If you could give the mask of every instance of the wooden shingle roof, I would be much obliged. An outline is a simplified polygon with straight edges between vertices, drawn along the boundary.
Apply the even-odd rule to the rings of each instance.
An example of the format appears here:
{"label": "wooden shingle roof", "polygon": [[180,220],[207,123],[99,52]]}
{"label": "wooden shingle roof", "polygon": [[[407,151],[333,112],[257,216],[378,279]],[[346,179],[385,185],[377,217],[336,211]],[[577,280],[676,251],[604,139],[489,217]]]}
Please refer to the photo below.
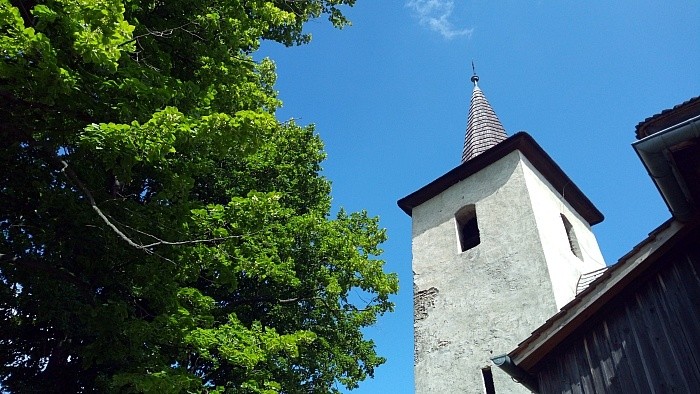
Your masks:
{"label": "wooden shingle roof", "polygon": [[656,133],[670,126],[677,124],[698,114],[700,106],[700,96],[696,96],[680,104],[649,117],[637,124],[636,129],[636,138],[639,140]]}
{"label": "wooden shingle roof", "polygon": [[462,157],[462,162],[465,162],[484,152],[507,138],[505,130],[477,83],[479,79],[475,74],[471,79],[474,85],[469,112],[468,120]]}

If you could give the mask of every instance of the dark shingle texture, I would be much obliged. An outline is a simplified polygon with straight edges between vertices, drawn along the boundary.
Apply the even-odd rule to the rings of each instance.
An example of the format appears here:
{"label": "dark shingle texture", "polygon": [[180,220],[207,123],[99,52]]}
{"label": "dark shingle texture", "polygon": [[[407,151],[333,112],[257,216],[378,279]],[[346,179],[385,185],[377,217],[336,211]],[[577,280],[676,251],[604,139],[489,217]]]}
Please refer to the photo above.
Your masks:
{"label": "dark shingle texture", "polygon": [[636,129],[636,138],[639,140],[669,127],[696,116],[700,107],[700,96],[696,96],[682,103],[677,105],[672,108],[666,109],[657,114],[647,118],[643,121],[637,124]]}
{"label": "dark shingle texture", "polygon": [[506,132],[503,127],[488,101],[478,86],[474,86],[469,113],[464,146],[462,156],[462,162],[465,162],[482,153],[507,138]]}

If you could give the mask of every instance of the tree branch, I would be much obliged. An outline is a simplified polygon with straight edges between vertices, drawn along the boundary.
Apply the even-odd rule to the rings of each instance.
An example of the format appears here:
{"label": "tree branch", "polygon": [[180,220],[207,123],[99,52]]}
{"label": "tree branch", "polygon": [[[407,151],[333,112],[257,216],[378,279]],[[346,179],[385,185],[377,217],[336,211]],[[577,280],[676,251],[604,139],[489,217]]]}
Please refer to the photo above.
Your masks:
{"label": "tree branch", "polygon": [[144,26],[148,33],[141,34],[136,36],[131,39],[119,44],[120,47],[128,44],[132,42],[137,41],[141,38],[148,36],[167,38],[173,35],[174,31],[181,30],[197,38],[202,41],[205,41],[202,37],[191,31],[184,28],[190,25],[199,25],[195,22],[191,21],[180,26],[163,30],[152,30]]}
{"label": "tree branch", "polygon": [[81,288],[83,288],[88,285],[81,280],[74,274],[69,271],[55,268],[42,263],[38,260],[32,258],[13,256],[6,254],[0,254],[0,263],[7,263],[28,268],[48,274],[57,279],[77,285]]}
{"label": "tree branch", "polygon": [[112,229],[116,234],[131,246],[144,251],[149,254],[154,253],[144,246],[137,243],[132,240],[111,222],[109,219],[101,210],[97,205],[90,191],[82,182],[75,173],[69,166],[67,161],[58,159],[63,166],[60,171],[66,175],[66,177],[80,189],[88,200],[89,204],[106,225]]}
{"label": "tree branch", "polygon": [[299,301],[308,301],[319,298],[318,296],[301,296],[297,297],[284,299],[280,299],[272,297],[260,297],[244,299],[239,299],[231,302],[232,306],[248,305],[258,303],[284,304],[293,303]]}
{"label": "tree branch", "polygon": [[141,245],[142,247],[149,248],[161,245],[168,245],[173,246],[190,244],[197,243],[201,243],[216,242],[231,239],[238,238],[242,238],[242,235],[233,235],[221,237],[210,238],[190,240],[180,241],[169,241],[163,240],[151,234],[135,228],[120,222],[110,217],[109,218],[118,224],[131,230],[156,240],[157,241],[149,244]]}
{"label": "tree branch", "polygon": [[149,254],[154,254],[152,248],[161,245],[176,246],[203,243],[217,242],[235,238],[241,238],[243,235],[234,235],[222,237],[199,239],[179,241],[167,241],[159,238],[153,235],[120,223],[121,225],[139,233],[147,236],[157,241],[147,244],[137,243],[117,227],[113,222],[114,220],[107,216],[98,206],[91,192],[82,182],[77,175],[69,166],[66,160],[59,159],[55,159],[59,161],[62,167],[60,170],[86,197],[90,206],[97,214],[100,219],[116,234],[124,241],[134,248],[139,249]]}

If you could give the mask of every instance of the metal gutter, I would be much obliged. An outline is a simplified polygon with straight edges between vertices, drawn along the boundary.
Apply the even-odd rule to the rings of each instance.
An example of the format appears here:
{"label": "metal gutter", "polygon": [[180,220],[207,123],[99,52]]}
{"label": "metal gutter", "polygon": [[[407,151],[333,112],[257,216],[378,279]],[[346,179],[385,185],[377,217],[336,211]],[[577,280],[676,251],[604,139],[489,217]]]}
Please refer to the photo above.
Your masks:
{"label": "metal gutter", "polygon": [[700,115],[692,118],[646,137],[631,144],[634,148],[665,201],[673,216],[678,220],[687,221],[693,216],[693,209],[688,190],[681,176],[672,159],[670,149],[675,145],[694,138],[700,138]]}
{"label": "metal gutter", "polygon": [[525,371],[515,364],[509,356],[504,354],[505,355],[498,356],[491,359],[493,363],[513,378],[513,380],[522,385],[534,393],[538,393],[539,389],[536,379]]}

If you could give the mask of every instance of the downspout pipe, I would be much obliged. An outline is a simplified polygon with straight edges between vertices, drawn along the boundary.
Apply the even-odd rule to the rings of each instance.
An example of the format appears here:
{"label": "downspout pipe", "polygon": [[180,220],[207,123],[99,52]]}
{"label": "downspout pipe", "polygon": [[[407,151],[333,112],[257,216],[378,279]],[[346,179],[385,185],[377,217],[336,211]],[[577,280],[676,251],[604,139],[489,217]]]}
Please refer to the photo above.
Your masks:
{"label": "downspout pipe", "polygon": [[664,199],[672,215],[680,221],[688,221],[693,215],[693,208],[687,188],[671,158],[670,149],[675,145],[694,138],[700,138],[700,115],[653,134],[633,143],[632,145]]}
{"label": "downspout pipe", "polygon": [[539,391],[538,384],[535,378],[515,364],[509,356],[504,354],[490,359],[493,363],[513,378],[513,380],[522,385],[534,393],[538,393]]}

